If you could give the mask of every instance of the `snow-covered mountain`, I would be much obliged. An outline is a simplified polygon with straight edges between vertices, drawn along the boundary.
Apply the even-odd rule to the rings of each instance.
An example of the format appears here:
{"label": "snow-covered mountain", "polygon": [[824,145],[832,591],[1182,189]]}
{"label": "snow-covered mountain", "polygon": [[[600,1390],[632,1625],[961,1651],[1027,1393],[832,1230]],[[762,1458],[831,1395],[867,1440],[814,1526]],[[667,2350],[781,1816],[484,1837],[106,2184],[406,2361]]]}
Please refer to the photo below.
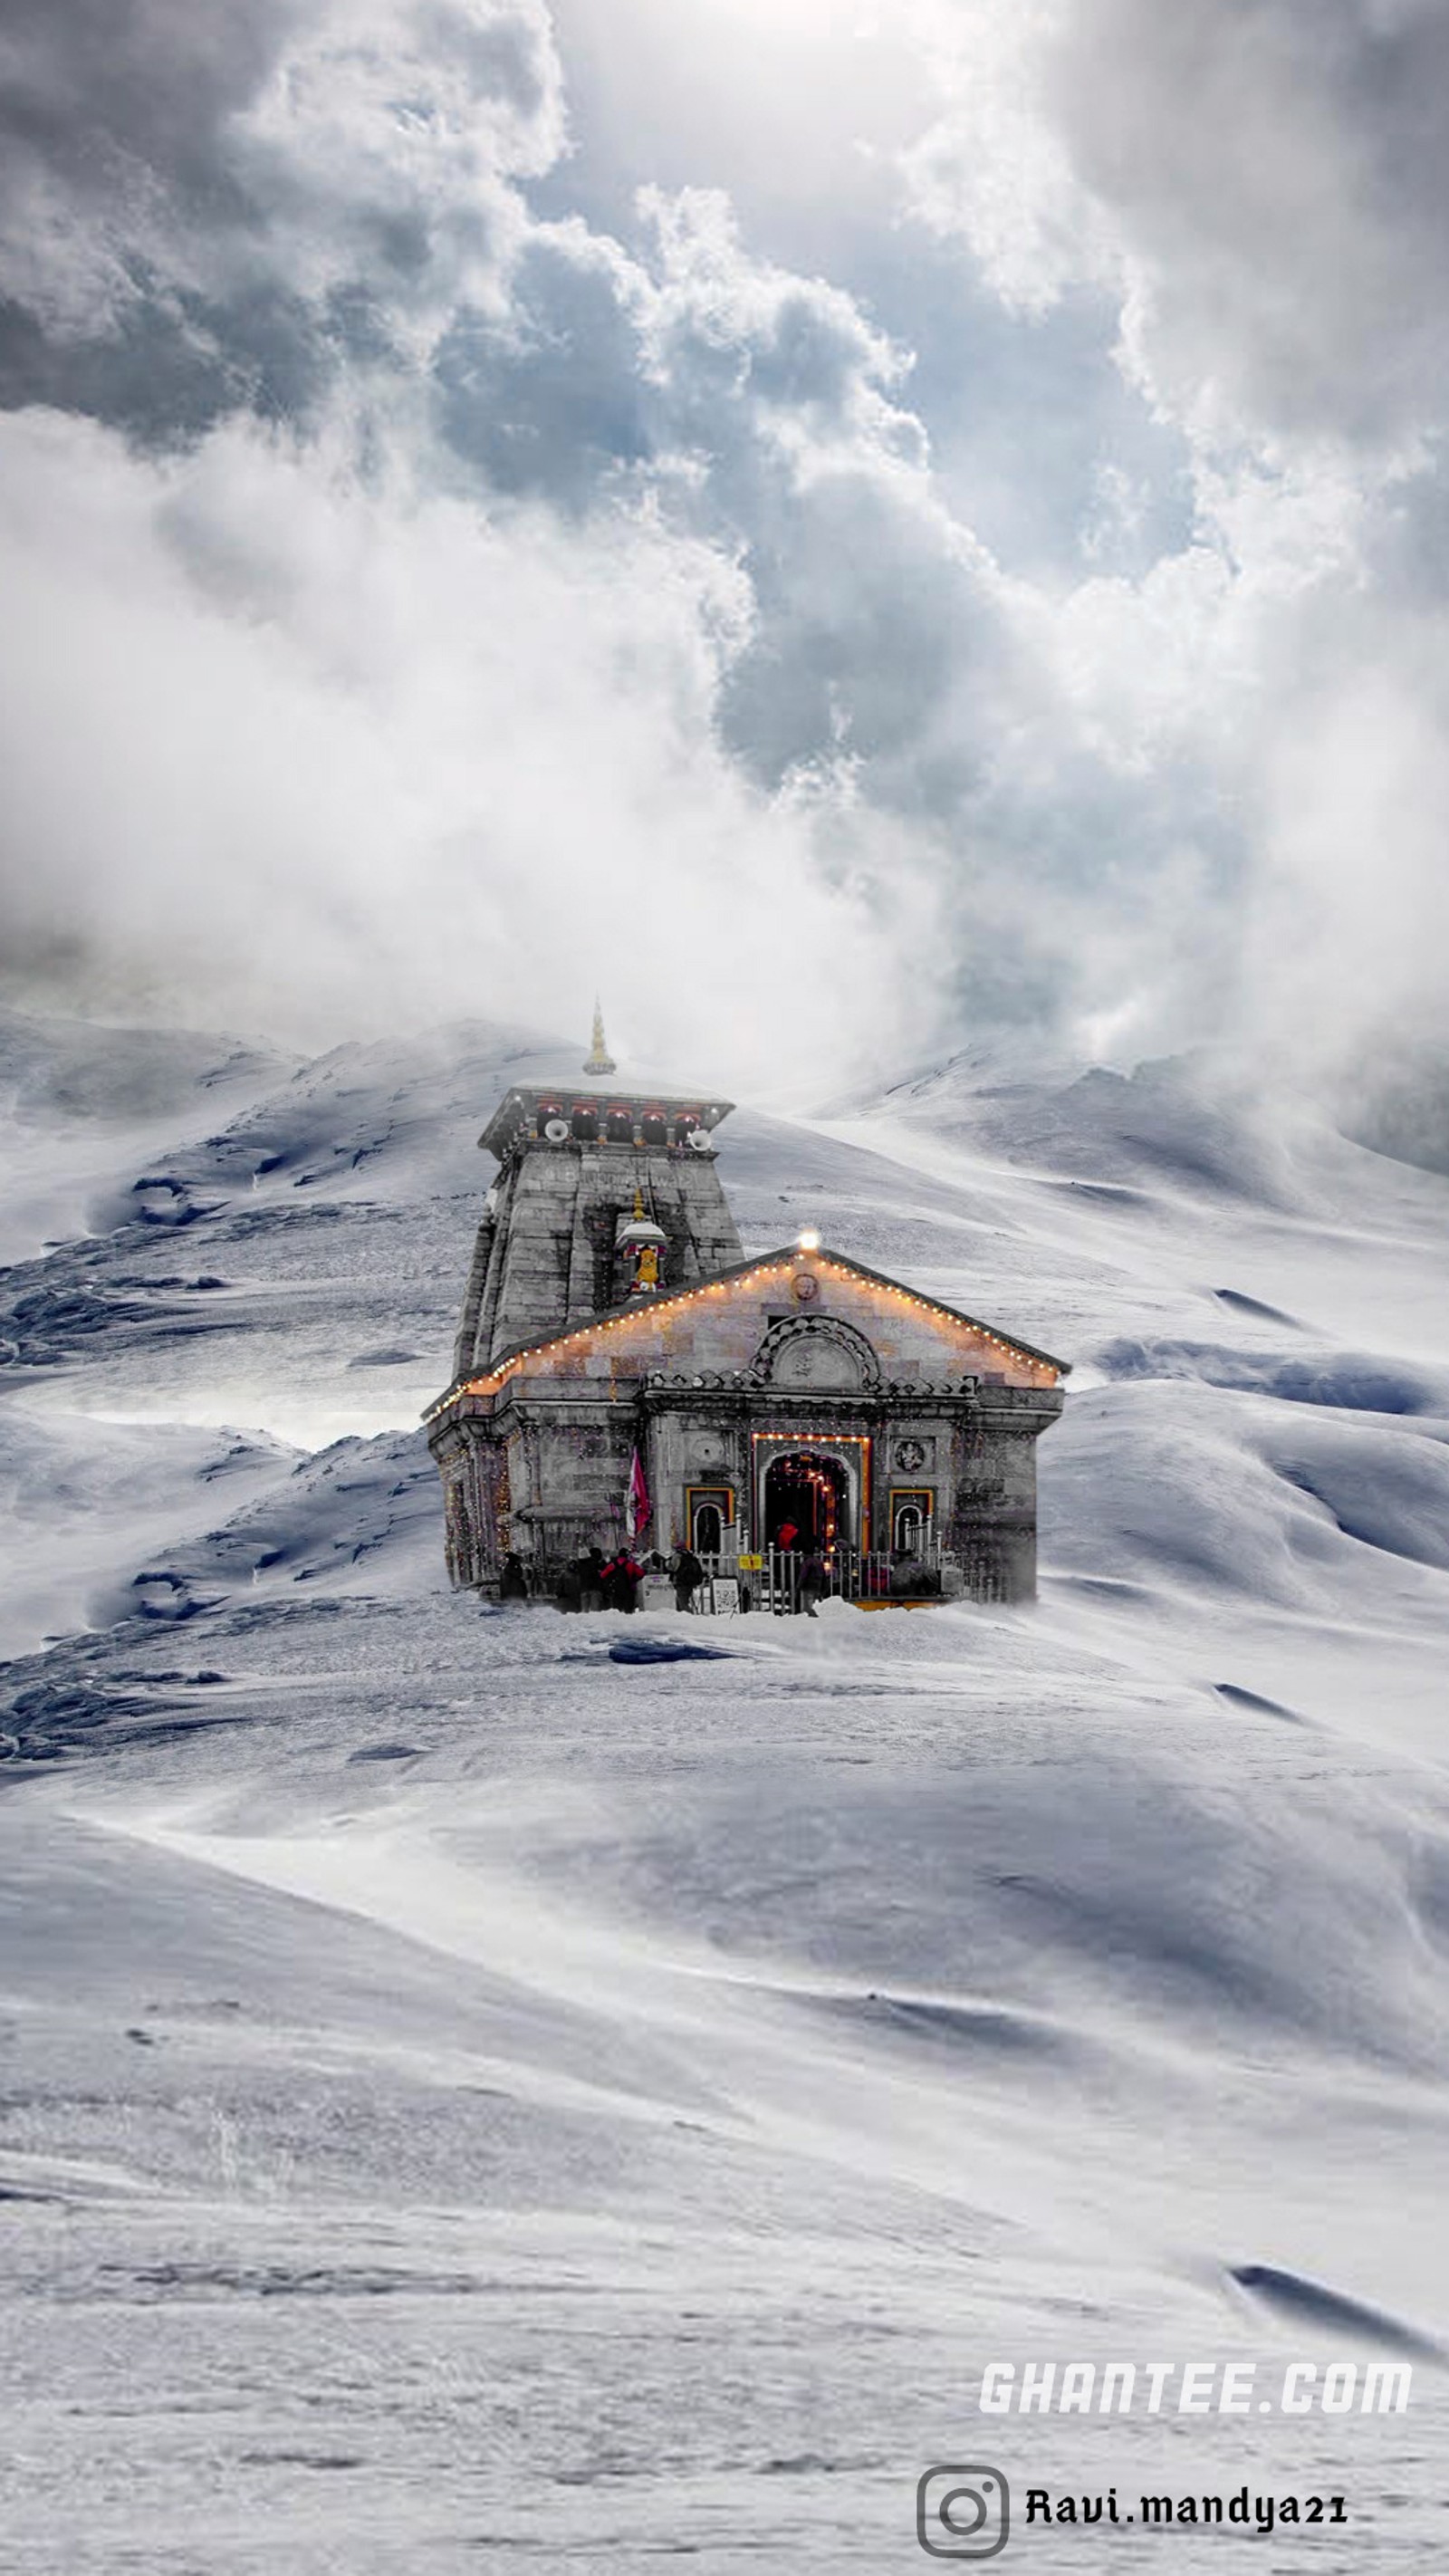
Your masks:
{"label": "snow-covered mountain", "polygon": [[[0,2568],[76,2576],[137,2564],[179,2572],[641,2568],[685,2549],[709,2569],[915,2565],[914,2480],[933,2461],[995,2459],[1020,2487],[1348,2492],[1353,2566],[1430,2566],[1449,2312],[1449,1820],[1443,1643],[1449,1606],[1449,1178],[1351,1141],[1310,1105],[1205,1062],[1113,1074],[988,1049],[811,1121],[738,1110],[721,1135],[721,1171],[751,1249],[801,1227],[1073,1359],[1067,1415],[1042,1445],[1042,1603],[721,1626],[717,1659],[652,1667],[611,1660],[617,1620],[484,1610],[445,1591],[437,1492],[416,1415],[443,1383],[486,1164],[474,1141],[500,1090],[553,1053],[530,1033],[487,1026],[292,1062],[256,1045],[9,1021],[0,1048],[10,1102],[0,1430],[7,1465],[0,2172],[9,2349]],[[1408,2414],[1194,2422],[1166,2416],[981,2418],[975,2383],[994,2358],[1203,2358],[1392,2351],[1422,2337]],[[1031,2532],[1032,2565],[1075,2567],[1073,2536]],[[1218,2567],[1222,2543],[1185,2530],[1175,2563]]]}

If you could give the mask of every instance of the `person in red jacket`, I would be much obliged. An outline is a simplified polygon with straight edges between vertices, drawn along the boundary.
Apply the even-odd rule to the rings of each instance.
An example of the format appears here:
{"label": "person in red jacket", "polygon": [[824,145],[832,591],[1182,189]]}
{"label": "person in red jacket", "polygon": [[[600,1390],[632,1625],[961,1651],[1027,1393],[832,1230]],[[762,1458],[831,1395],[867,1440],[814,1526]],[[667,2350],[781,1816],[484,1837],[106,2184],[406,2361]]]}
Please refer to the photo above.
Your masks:
{"label": "person in red jacket", "polygon": [[603,1569],[602,1580],[604,1607],[627,1613],[634,1613],[638,1607],[637,1590],[644,1569],[627,1548],[620,1551]]}

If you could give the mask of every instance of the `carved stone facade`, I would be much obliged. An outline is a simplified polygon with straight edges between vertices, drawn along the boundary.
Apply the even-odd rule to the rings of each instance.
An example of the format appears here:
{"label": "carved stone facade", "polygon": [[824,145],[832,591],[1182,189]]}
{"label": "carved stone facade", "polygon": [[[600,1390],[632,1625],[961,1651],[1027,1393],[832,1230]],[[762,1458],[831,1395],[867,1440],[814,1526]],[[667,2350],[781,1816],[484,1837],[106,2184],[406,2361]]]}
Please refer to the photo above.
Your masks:
{"label": "carved stone facade", "polygon": [[[449,1571],[454,1584],[496,1592],[505,1556],[515,1552],[544,1591],[591,1544],[613,1554],[630,1534],[625,1513],[637,1459],[650,1504],[640,1550],[690,1545],[729,1568],[784,1543],[831,1559],[929,1565],[934,1587],[983,1600],[1025,1600],[1035,1593],[1035,1440],[1061,1412],[1064,1363],[810,1240],[745,1262],[715,1170],[713,1135],[729,1104],[638,1093],[575,1101],[565,1085],[557,1093],[511,1093],[483,1137],[503,1163],[480,1228],[452,1385],[427,1418],[444,1487]],[[636,1262],[632,1291],[617,1252]]]}

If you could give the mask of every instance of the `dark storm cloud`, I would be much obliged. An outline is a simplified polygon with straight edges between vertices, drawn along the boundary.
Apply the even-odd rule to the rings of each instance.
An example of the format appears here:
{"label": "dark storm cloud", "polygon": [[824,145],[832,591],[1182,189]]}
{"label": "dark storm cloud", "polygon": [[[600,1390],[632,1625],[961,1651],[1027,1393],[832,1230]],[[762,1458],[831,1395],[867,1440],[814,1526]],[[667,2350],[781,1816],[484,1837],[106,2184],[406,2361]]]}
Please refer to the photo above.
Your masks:
{"label": "dark storm cloud", "polygon": [[[190,435],[237,407],[279,420],[312,414],[344,368],[399,360],[400,318],[413,303],[449,295],[460,265],[491,258],[489,182],[510,169],[546,166],[558,146],[550,127],[555,80],[540,12],[439,0],[410,12],[268,0],[221,8],[154,0],[48,9],[20,0],[0,48],[0,402],[47,402],[114,421],[154,444]],[[408,152],[410,134],[431,142],[451,123],[451,146]]]}
{"label": "dark storm cloud", "polygon": [[224,119],[253,98],[289,30],[301,21],[306,0],[215,0],[201,8],[192,0],[64,0],[8,0],[0,49],[5,124],[13,149],[36,153],[100,213],[110,211],[128,165],[143,167],[183,192],[190,207],[216,222],[247,211],[218,159],[218,137]]}
{"label": "dark storm cloud", "polygon": [[249,291],[206,297],[174,288],[148,297],[144,268],[136,274],[136,290],[102,331],[51,333],[25,306],[0,300],[0,409],[40,403],[117,424],[146,444],[161,447],[194,437],[229,412],[244,408],[273,421],[304,419],[320,404],[351,334],[344,311],[330,336],[307,307],[271,281],[260,278]]}
{"label": "dark storm cloud", "polygon": [[80,0],[63,8],[17,0],[7,12],[0,56],[0,398],[10,405],[41,400],[119,420],[154,440],[192,432],[239,401],[277,412],[302,408],[317,380],[311,325],[281,281],[245,271],[244,245],[260,230],[261,214],[227,162],[226,121],[253,98],[298,12],[289,2],[200,9],[181,0]]}

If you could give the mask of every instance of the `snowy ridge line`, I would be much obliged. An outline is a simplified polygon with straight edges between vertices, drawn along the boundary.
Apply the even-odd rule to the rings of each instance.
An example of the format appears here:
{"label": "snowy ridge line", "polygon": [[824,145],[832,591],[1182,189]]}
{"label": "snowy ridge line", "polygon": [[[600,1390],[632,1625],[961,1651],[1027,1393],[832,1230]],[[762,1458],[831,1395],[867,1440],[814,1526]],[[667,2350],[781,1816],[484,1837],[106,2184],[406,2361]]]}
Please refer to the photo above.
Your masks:
{"label": "snowy ridge line", "polygon": [[[207,2576],[253,2576],[260,2547],[310,2576],[555,2551],[618,2568],[685,2530],[724,2570],[830,2546],[871,2575],[910,2548],[911,2487],[929,2459],[959,2456],[961,2390],[992,2355],[1336,2358],[1347,2323],[1261,2288],[1292,2281],[1441,2343],[1449,2329],[1442,2195],[1449,2136],[1449,1796],[1443,1726],[1447,1182],[1347,1145],[1292,1104],[1225,1105],[1193,1067],[1131,1085],[978,1073],[995,1098],[860,1106],[848,1134],[737,1112],[727,1142],[746,1241],[771,1244],[802,1217],[845,1253],[1084,1356],[1043,1468],[1040,1608],[724,1622],[725,1660],[626,1669],[608,1647],[675,1622],[479,1610],[446,1592],[433,1477],[412,1419],[443,1379],[481,1165],[472,1141],[508,1051],[484,1033],[468,1049],[346,1048],[205,1118],[209,1093],[105,1131],[44,1107],[24,1149],[94,1174],[98,1232],[46,1255],[45,1291],[83,1299],[43,1367],[0,1370],[10,1651],[0,1727],[32,1753],[1,1759],[0,2177],[37,2196],[6,2202],[0,2290],[27,2325],[13,2380],[5,2533],[33,2576],[174,2555],[178,2499],[209,2498],[191,2546]],[[1402,2418],[1356,2420],[1355,2486],[1366,2495],[1429,2495],[1444,2433],[1438,2370]],[[1123,2421],[1113,2472],[1150,2493],[1182,2486],[1149,2419]],[[1414,2506],[1363,2530],[1385,2568],[1438,2545]],[[1263,2492],[1305,2485],[1267,2417],[1245,2435]],[[1093,2490],[1097,2461],[1065,2419],[1047,2484]],[[131,1187],[167,1175],[208,1213],[178,1228]],[[166,1306],[216,1310],[219,1328],[167,1335]],[[1221,2486],[1211,2424],[1191,2483]]]}

